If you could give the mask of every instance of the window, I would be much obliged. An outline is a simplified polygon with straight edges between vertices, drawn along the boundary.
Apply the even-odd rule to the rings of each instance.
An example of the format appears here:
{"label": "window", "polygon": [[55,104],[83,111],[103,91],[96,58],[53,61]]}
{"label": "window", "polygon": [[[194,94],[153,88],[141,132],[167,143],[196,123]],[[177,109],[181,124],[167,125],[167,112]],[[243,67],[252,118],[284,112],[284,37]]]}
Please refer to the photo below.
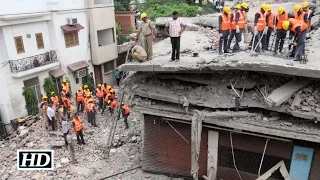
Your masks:
{"label": "window", "polygon": [[18,54],[24,53],[25,51],[23,41],[22,36],[17,36],[19,37],[14,37],[15,44],[16,48]]}
{"label": "window", "polygon": [[114,28],[109,28],[111,29],[106,29],[98,31],[97,30],[98,44],[99,46],[103,46],[115,43],[114,30]]}
{"label": "window", "polygon": [[69,32],[64,34],[65,40],[65,44],[67,48],[77,46],[79,45],[78,32],[79,31],[71,31],[73,32]]}
{"label": "window", "polygon": [[42,33],[37,33],[35,34],[36,38],[36,41],[38,49],[44,49],[44,43]]}
{"label": "window", "polygon": [[94,4],[107,4],[111,3],[111,0],[94,0]]}
{"label": "window", "polygon": [[104,73],[109,73],[113,71],[114,69],[114,61],[110,61],[106,63],[105,62],[103,66],[104,68]]}
{"label": "window", "polygon": [[42,100],[40,87],[38,77],[37,77],[35,78],[34,78],[24,81],[24,86],[30,88],[34,93],[37,99],[38,103],[42,102],[40,101]]}

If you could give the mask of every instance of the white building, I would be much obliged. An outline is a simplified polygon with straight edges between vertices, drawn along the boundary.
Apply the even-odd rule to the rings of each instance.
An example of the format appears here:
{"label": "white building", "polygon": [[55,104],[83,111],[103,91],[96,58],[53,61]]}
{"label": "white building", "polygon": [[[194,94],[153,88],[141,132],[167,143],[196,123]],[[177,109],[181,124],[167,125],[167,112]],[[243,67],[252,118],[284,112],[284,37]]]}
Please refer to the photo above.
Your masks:
{"label": "white building", "polygon": [[[103,78],[101,81],[109,83],[113,83],[113,73],[117,56],[117,44],[116,46],[113,0],[55,0],[0,0],[0,80],[1,84],[0,103],[0,110],[1,118],[3,123],[8,123],[13,119],[28,115],[25,106],[25,100],[22,94],[23,87],[31,87],[35,92],[39,103],[41,100],[41,94],[45,94],[42,86],[44,78],[51,77],[55,80],[57,88],[56,91],[60,92],[61,81],[63,77],[67,77],[71,83],[72,91],[75,92],[78,87],[82,85],[82,78],[77,78],[77,75],[87,72],[93,72],[93,68],[92,63],[96,65],[95,69],[103,69],[103,71],[94,73]],[[91,37],[91,44],[93,51],[90,51],[90,46],[89,33]]]}

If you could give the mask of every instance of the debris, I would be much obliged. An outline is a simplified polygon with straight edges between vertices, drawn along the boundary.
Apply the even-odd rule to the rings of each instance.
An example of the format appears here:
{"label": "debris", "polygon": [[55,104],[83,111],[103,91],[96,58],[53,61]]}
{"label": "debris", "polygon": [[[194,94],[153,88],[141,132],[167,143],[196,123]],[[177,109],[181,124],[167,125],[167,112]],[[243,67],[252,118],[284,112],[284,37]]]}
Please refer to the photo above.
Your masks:
{"label": "debris", "polygon": [[111,149],[110,150],[111,155],[112,153],[116,153],[117,151],[117,150],[113,148]]}
{"label": "debris", "polygon": [[280,87],[272,92],[267,98],[274,106],[278,106],[289,99],[295,93],[312,82],[313,81],[307,80],[293,80],[289,82]]}
{"label": "debris", "polygon": [[65,141],[51,141],[50,144],[51,147],[61,147],[65,146]]}
{"label": "debris", "polygon": [[300,108],[300,104],[302,100],[300,95],[296,95],[291,105],[290,109],[292,109],[292,110],[296,108],[296,107]]}
{"label": "debris", "polygon": [[94,131],[93,129],[85,129],[84,132],[84,134],[91,135],[93,135]]}
{"label": "debris", "polygon": [[93,173],[94,172],[90,169],[84,167],[76,166],[72,165],[70,169],[71,169],[71,171],[76,173],[84,175],[86,177],[91,177],[91,176]]}
{"label": "debris", "polygon": [[67,158],[61,158],[60,161],[61,165],[68,165],[69,163],[69,159]]}
{"label": "debris", "polygon": [[262,120],[267,122],[268,121],[269,121],[267,117],[263,117],[263,119]]}
{"label": "debris", "polygon": [[33,177],[32,175],[32,180],[43,180],[44,178],[43,174],[41,172],[37,172]]}
{"label": "debris", "polygon": [[288,126],[292,126],[293,124],[289,122],[283,122],[283,125]]}
{"label": "debris", "polygon": [[32,148],[34,146],[33,142],[30,142],[25,145],[25,146],[29,148]]}
{"label": "debris", "polygon": [[310,112],[312,110],[311,107],[306,106],[302,106],[301,108],[303,111]]}

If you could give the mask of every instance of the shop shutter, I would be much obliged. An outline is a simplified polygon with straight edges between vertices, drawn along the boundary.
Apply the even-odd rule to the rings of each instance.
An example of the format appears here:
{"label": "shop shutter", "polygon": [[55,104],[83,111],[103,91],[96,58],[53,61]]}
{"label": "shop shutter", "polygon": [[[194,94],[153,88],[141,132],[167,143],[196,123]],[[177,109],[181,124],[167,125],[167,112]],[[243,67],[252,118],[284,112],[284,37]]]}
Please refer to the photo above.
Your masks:
{"label": "shop shutter", "polygon": [[315,149],[314,151],[313,158],[311,166],[310,174],[309,175],[309,180],[320,180],[320,149]]}
{"label": "shop shutter", "polygon": [[[191,125],[189,124],[180,123],[169,121],[172,126],[189,142],[189,144],[181,137],[177,133],[174,129],[169,126],[167,122],[159,117],[147,115],[145,115],[144,120],[144,126],[145,124],[144,133],[144,140],[143,161],[142,166],[143,170],[152,172],[183,176],[190,176],[191,164]],[[200,167],[199,172],[199,176],[206,175],[207,173],[207,150],[208,130],[205,128],[203,128],[202,133],[199,162]]]}

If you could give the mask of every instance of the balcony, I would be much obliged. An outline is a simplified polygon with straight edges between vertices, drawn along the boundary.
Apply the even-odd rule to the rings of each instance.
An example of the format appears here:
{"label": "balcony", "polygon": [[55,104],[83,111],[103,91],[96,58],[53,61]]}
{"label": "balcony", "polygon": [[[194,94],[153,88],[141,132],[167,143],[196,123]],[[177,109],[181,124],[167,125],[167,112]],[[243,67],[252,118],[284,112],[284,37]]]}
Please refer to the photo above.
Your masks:
{"label": "balcony", "polygon": [[10,67],[12,73],[12,77],[17,78],[23,77],[28,75],[31,74],[41,72],[50,69],[54,68],[59,65],[57,54],[56,50],[51,50],[45,53],[21,59],[15,60],[11,60],[9,61]]}

